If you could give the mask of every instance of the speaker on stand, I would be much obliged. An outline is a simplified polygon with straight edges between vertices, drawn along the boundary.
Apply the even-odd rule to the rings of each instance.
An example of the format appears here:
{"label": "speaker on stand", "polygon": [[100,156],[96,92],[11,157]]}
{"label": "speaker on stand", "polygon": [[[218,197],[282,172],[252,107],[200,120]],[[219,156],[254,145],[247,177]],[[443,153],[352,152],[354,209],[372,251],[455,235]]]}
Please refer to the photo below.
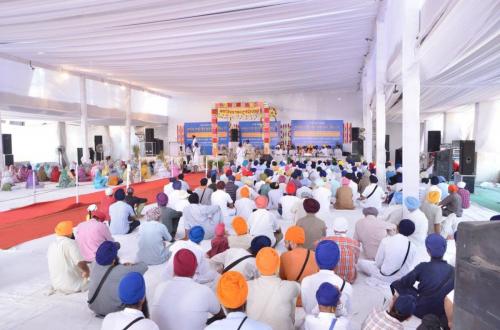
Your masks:
{"label": "speaker on stand", "polygon": [[5,166],[15,165],[14,164],[14,157],[12,153],[12,138],[11,134],[2,134],[2,145],[3,155],[0,155],[0,156],[4,158],[4,162]]}
{"label": "speaker on stand", "polygon": [[459,163],[460,167],[459,170],[462,175],[474,175],[475,173],[476,162],[475,149],[475,140],[464,140],[460,142],[460,154]]}

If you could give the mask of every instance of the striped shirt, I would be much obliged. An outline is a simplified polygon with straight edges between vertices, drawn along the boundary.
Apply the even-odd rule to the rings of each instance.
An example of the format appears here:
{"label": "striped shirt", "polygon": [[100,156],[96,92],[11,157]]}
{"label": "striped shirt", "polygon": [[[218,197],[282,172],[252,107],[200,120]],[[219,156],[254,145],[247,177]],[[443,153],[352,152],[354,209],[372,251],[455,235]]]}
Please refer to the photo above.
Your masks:
{"label": "striped shirt", "polygon": [[469,208],[470,206],[470,192],[467,190],[463,188],[460,188],[457,193],[460,195],[462,202],[462,208],[465,209]]}
{"label": "striped shirt", "polygon": [[357,275],[356,265],[359,257],[360,251],[360,244],[358,241],[348,237],[342,236],[332,236],[324,238],[336,242],[339,247],[340,251],[340,259],[338,264],[334,271],[339,276],[349,283],[354,283]]}
{"label": "striped shirt", "polygon": [[362,326],[362,330],[403,330],[404,328],[401,322],[396,319],[392,317],[384,310],[377,311],[379,310],[374,309],[368,316],[364,322]]}

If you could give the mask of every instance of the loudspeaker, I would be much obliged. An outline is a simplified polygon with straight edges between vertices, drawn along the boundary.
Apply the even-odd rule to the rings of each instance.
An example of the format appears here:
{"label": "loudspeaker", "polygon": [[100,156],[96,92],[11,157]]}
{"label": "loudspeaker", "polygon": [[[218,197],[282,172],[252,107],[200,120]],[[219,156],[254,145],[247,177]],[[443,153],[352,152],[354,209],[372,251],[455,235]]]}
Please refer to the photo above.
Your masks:
{"label": "loudspeaker", "polygon": [[4,158],[4,162],[5,166],[15,165],[14,164],[14,155],[12,154],[6,154],[1,156],[5,157]]}
{"label": "loudspeaker", "polygon": [[3,154],[12,154],[12,139],[11,134],[2,134],[2,140]]}
{"label": "loudspeaker", "polygon": [[360,128],[358,127],[352,127],[351,130],[351,135],[352,139],[350,140],[355,141],[359,140],[359,138]]}
{"label": "loudspeaker", "polygon": [[82,165],[82,163],[81,159],[83,156],[83,148],[77,148],[77,156],[78,164],[81,165]]}
{"label": "loudspeaker", "polygon": [[433,175],[436,176],[444,176],[447,181],[451,180],[453,171],[453,149],[447,149],[442,151],[437,152],[434,160],[434,164]]}
{"label": "loudspeaker", "polygon": [[390,151],[390,135],[385,135],[385,151],[388,152]]}
{"label": "loudspeaker", "polygon": [[155,155],[155,142],[145,142],[145,153],[147,156],[151,156]]}
{"label": "loudspeaker", "polygon": [[164,148],[163,140],[161,139],[155,139],[155,150],[156,148],[155,153],[157,155],[162,152],[163,152]]}
{"label": "loudspeaker", "polygon": [[460,141],[460,157],[459,161],[460,167],[460,173],[466,175],[471,175],[475,173],[475,140],[468,140],[466,141]]}
{"label": "loudspeaker", "polygon": [[230,132],[230,142],[239,142],[239,130],[237,129],[231,129]]}
{"label": "loudspeaker", "polygon": [[146,142],[153,142],[155,141],[154,134],[154,128],[146,128],[145,131],[145,136]]}
{"label": "loudspeaker", "polygon": [[104,160],[103,149],[103,137],[100,135],[95,135],[94,138],[94,148],[96,155],[96,161],[100,161]]}
{"label": "loudspeaker", "polygon": [[427,152],[433,152],[438,151],[440,150],[441,140],[441,131],[428,131],[427,148]]}
{"label": "loudspeaker", "polygon": [[395,150],[395,164],[399,164],[403,165],[403,159],[402,161],[403,152],[402,148],[399,148]]}
{"label": "loudspeaker", "polygon": [[363,141],[357,141],[353,140],[352,143],[352,155],[356,155],[360,156],[363,155]]}

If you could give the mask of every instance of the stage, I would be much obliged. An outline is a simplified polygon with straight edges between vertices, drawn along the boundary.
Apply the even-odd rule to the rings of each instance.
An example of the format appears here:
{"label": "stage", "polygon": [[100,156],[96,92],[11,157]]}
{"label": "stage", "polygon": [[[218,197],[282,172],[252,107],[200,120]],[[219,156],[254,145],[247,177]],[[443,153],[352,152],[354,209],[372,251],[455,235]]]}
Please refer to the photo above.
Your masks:
{"label": "stage", "polygon": [[[6,249],[21,243],[45,236],[53,233],[54,226],[61,220],[72,220],[75,225],[85,220],[86,208],[91,204],[98,204],[104,195],[103,189],[97,190],[93,188],[91,184],[87,184],[79,188],[82,193],[80,197],[80,203],[76,205],[75,188],[63,188],[36,196],[38,203],[32,204],[32,196],[23,196],[16,200],[17,205],[23,205],[20,201],[25,201],[23,206],[0,212],[0,249]],[[153,179],[142,183],[133,184],[136,196],[147,198],[149,202],[155,202],[156,194],[162,191],[164,186],[168,181],[167,179]],[[197,187],[201,178],[206,174],[202,173],[190,173],[185,175],[185,179],[192,188]],[[0,192],[0,196],[3,200],[1,203],[4,210],[9,203],[8,196],[11,199],[23,191],[18,192]],[[125,187],[123,185],[112,188]]]}

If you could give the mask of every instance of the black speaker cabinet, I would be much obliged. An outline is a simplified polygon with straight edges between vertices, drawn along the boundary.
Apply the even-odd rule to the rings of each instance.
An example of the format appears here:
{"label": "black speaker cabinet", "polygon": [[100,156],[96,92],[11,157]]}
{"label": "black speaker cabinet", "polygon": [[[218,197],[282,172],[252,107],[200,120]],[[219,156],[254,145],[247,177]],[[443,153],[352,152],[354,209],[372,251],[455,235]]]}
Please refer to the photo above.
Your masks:
{"label": "black speaker cabinet", "polygon": [[395,150],[395,164],[403,164],[403,149],[401,148],[399,148]]}
{"label": "black speaker cabinet", "polygon": [[3,154],[12,154],[12,139],[11,134],[2,134],[2,140]]}
{"label": "black speaker cabinet", "polygon": [[474,175],[464,175],[457,173],[455,173],[454,176],[454,183],[456,184],[461,181],[465,182],[467,184],[466,185],[465,189],[468,190],[471,194],[474,193],[475,179],[476,176]]}
{"label": "black speaker cabinet", "polygon": [[427,151],[430,152],[440,151],[441,139],[441,131],[428,131],[427,147]]}
{"label": "black speaker cabinet", "polygon": [[359,141],[353,140],[352,143],[352,155],[356,155],[360,156],[363,155],[363,141]]}
{"label": "black speaker cabinet", "polygon": [[82,161],[81,160],[83,156],[83,148],[77,148],[77,156],[78,164],[81,165],[82,165]]}
{"label": "black speaker cabinet", "polygon": [[475,141],[473,140],[460,141],[460,161],[459,159],[460,167],[460,173],[466,175],[470,175],[475,174],[475,163],[476,165],[475,156]]}
{"label": "black speaker cabinet", "polygon": [[356,141],[360,139],[359,138],[360,128],[358,127],[352,127],[351,130],[352,141]]}
{"label": "black speaker cabinet", "polygon": [[164,143],[162,139],[155,139],[155,154],[157,155],[162,152],[164,151]]}
{"label": "black speaker cabinet", "polygon": [[499,283],[500,253],[498,253],[498,239],[500,235],[500,221],[464,221],[459,224],[456,245],[456,261],[454,290],[453,330],[481,330],[500,329],[500,287]]}
{"label": "black speaker cabinet", "polygon": [[146,128],[145,131],[145,136],[146,142],[153,142],[155,141],[154,134],[154,128]]}
{"label": "black speaker cabinet", "polygon": [[230,142],[239,142],[239,130],[237,129],[231,129],[230,132]]}
{"label": "black speaker cabinet", "polygon": [[453,169],[453,149],[448,149],[437,152],[434,160],[434,164],[433,175],[438,176],[443,176],[448,181],[452,179]]}
{"label": "black speaker cabinet", "polygon": [[14,164],[14,155],[12,154],[6,154],[4,155],[0,155],[4,157],[4,162],[5,166],[15,165]]}
{"label": "black speaker cabinet", "polygon": [[389,152],[390,148],[390,135],[385,135],[385,151],[388,152]]}

